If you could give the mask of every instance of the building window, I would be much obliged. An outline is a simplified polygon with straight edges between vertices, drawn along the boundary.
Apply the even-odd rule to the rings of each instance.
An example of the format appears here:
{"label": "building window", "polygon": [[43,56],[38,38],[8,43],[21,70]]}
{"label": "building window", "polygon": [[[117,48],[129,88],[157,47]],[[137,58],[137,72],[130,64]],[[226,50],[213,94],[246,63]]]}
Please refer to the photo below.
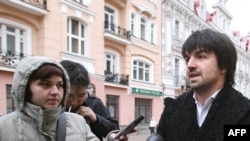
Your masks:
{"label": "building window", "polygon": [[150,64],[146,63],[142,61],[134,60],[133,63],[133,79],[141,81],[150,82]]}
{"label": "building window", "polygon": [[6,97],[7,101],[7,113],[11,113],[12,112],[15,110],[14,100],[11,94],[11,87],[13,86],[10,85],[6,85],[6,89],[7,95],[6,93],[7,99]]}
{"label": "building window", "polygon": [[135,30],[136,22],[136,18],[135,20],[136,17],[134,13],[132,13],[131,16],[131,34],[135,36]]}
{"label": "building window", "polygon": [[68,39],[68,51],[72,53],[75,53],[79,55],[86,55],[85,52],[86,46],[85,48],[86,42],[86,32],[85,25],[80,22],[80,21],[73,19],[69,18],[71,19],[68,19]]}
{"label": "building window", "polygon": [[88,6],[88,4],[91,2],[88,0],[72,0],[80,4],[82,4]]}
{"label": "building window", "polygon": [[111,115],[111,117],[119,121],[119,106],[118,99],[119,101],[119,96],[109,95],[106,96],[107,102],[106,100],[106,105]]}
{"label": "building window", "polygon": [[27,35],[26,30],[19,28],[16,26],[14,26],[6,24],[0,23],[0,53],[9,53],[10,56],[14,56],[17,57],[24,53],[24,47],[26,46],[27,42],[26,43]]}
{"label": "building window", "polygon": [[175,75],[179,75],[180,67],[179,69],[180,65],[180,60],[177,58],[175,58]]}
{"label": "building window", "polygon": [[146,16],[142,15],[141,14],[141,18],[137,18],[136,14],[133,12],[131,12],[131,21],[130,26],[131,34],[134,36],[138,37],[143,40],[152,44],[156,44],[157,35],[156,31],[156,24],[153,23],[153,21],[148,20]]}
{"label": "building window", "polygon": [[85,0],[72,0],[81,4],[83,4],[83,1]]}
{"label": "building window", "polygon": [[179,66],[180,68],[180,60],[177,58],[175,58],[175,70],[176,82],[175,86],[180,86],[180,83],[179,85],[181,78],[181,77],[179,73],[180,69]]}
{"label": "building window", "polygon": [[176,20],[175,23],[175,35],[178,39],[179,38],[179,34],[180,30],[179,32],[180,28],[180,24],[179,21]]}
{"label": "building window", "polygon": [[153,24],[151,24],[151,28],[150,35],[151,43],[153,44],[157,43],[155,41],[156,38],[154,37],[156,36],[155,31],[155,25]]}
{"label": "building window", "polygon": [[146,20],[143,18],[141,18],[141,27],[140,25],[141,29],[140,27],[141,31],[140,33],[141,35],[141,39],[146,40]]}
{"label": "building window", "polygon": [[145,116],[145,120],[144,120],[140,123],[147,124],[149,123],[152,116],[152,101],[153,100],[149,99],[135,98],[135,118],[140,117],[138,116],[143,115]]}
{"label": "building window", "polygon": [[105,69],[106,67],[106,72],[109,73],[114,73],[112,74],[118,73],[117,70],[117,64],[118,66],[117,61],[117,55],[107,52],[105,54],[105,62],[106,60],[105,67],[106,65]]}
{"label": "building window", "polygon": [[105,19],[105,24],[108,28],[109,26],[109,30],[115,31],[115,20],[114,22],[115,18],[115,11],[112,9],[106,6],[105,7],[105,17],[104,15]]}

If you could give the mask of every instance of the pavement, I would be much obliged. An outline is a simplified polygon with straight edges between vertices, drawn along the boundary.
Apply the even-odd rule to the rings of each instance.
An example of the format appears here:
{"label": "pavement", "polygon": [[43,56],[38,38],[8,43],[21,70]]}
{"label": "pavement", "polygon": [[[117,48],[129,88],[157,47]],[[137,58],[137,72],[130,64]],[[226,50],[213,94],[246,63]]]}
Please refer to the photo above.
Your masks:
{"label": "pavement", "polygon": [[147,134],[143,134],[131,133],[133,134],[129,134],[128,137],[128,141],[146,141],[146,139],[149,138],[147,137],[151,135]]}
{"label": "pavement", "polygon": [[[128,135],[128,141],[146,141],[149,136],[151,135],[148,125],[144,124],[146,125],[139,125],[135,128],[136,130],[136,132],[128,134],[127,137]],[[122,127],[119,128],[122,129],[126,126],[122,126]]]}

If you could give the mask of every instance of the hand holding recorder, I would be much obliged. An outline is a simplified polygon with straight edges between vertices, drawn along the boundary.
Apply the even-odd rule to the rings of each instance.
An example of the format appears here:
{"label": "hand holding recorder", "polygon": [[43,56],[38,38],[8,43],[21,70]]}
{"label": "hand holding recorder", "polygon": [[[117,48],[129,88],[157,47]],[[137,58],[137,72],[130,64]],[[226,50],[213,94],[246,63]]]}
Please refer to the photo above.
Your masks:
{"label": "hand holding recorder", "polygon": [[118,140],[122,137],[126,137],[124,138],[127,139],[126,135],[134,131],[136,129],[134,129],[145,117],[142,115],[139,116],[139,117],[132,122],[122,130],[116,134],[113,138],[111,137],[112,138],[108,140],[111,141],[120,141]]}

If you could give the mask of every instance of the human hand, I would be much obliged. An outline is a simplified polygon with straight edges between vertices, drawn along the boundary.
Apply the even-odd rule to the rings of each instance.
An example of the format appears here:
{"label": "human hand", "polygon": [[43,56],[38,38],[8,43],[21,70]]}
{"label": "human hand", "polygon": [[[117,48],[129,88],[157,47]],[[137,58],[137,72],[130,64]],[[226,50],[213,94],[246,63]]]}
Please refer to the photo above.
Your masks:
{"label": "human hand", "polygon": [[96,120],[96,115],[91,108],[84,106],[80,106],[77,112],[78,114],[82,116],[87,120],[90,120],[88,121],[86,122],[95,122]]}
{"label": "human hand", "polygon": [[[122,135],[119,139],[114,139],[116,135],[120,133],[118,129],[117,131],[114,131],[107,136],[107,138],[108,136],[107,141],[128,141],[128,137],[126,135]],[[132,133],[136,132],[137,130],[133,128],[129,133],[129,134]]]}
{"label": "human hand", "polygon": [[109,137],[111,139],[109,140],[116,141],[128,141],[128,137],[126,136],[122,136],[118,139],[114,139],[114,137],[115,137],[117,133],[111,133]]}

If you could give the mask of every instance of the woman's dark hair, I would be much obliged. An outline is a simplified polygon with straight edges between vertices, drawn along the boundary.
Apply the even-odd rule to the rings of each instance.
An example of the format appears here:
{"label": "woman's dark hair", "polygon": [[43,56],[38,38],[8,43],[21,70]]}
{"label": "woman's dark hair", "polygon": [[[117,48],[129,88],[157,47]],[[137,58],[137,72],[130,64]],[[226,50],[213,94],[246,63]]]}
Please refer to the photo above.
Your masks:
{"label": "woman's dark hair", "polygon": [[29,78],[26,88],[25,99],[25,101],[30,101],[31,99],[32,94],[31,96],[30,84],[33,83],[31,82],[41,79],[39,80],[44,80],[49,78],[53,75],[55,75],[59,76],[63,78],[63,84],[64,92],[66,92],[66,82],[63,71],[60,68],[53,64],[46,63],[46,64],[41,65],[37,70],[33,71]]}
{"label": "woman's dark hair", "polygon": [[205,29],[203,30],[199,30],[195,32],[190,36],[187,39],[184,43],[182,49],[182,55],[184,58],[186,53],[190,53],[198,48],[204,50],[208,52],[214,52],[218,63],[218,67],[221,69],[226,69],[227,71],[226,76],[225,85],[231,85],[231,86],[235,84],[234,76],[235,74],[237,59],[237,54],[236,49],[233,42],[232,41],[226,34],[211,30],[212,29]]}
{"label": "woman's dark hair", "polygon": [[78,63],[72,61],[66,60],[61,61],[60,63],[64,68],[67,72],[70,80],[70,85],[81,86],[88,88],[88,87],[90,83],[90,79],[88,73],[88,72],[84,66]]}

